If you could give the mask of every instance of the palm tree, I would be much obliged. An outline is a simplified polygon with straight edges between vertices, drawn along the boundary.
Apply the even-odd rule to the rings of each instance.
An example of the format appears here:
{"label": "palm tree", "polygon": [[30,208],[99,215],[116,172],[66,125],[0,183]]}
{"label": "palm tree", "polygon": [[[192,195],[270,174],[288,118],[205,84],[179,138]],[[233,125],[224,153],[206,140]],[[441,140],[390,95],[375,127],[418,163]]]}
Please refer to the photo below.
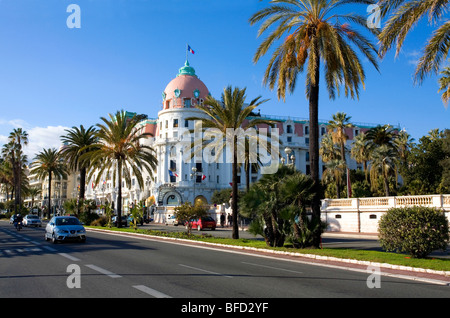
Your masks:
{"label": "palm tree", "polygon": [[[233,88],[230,85],[223,90],[221,101],[215,99],[210,96],[207,97],[203,105],[197,105],[196,107],[204,112],[207,117],[196,117],[188,118],[188,120],[201,121],[203,129],[214,129],[221,133],[229,142],[231,139],[233,153],[232,166],[232,218],[233,222],[232,239],[239,239],[237,219],[238,199],[238,146],[245,147],[245,139],[238,140],[237,132],[241,129],[244,131],[251,127],[261,124],[268,124],[272,125],[272,121],[257,117],[248,118],[254,109],[267,100],[260,100],[261,96],[254,99],[247,105],[245,105],[246,94],[246,89]],[[223,152],[223,148],[216,150],[216,156]],[[240,153],[245,155],[244,150]]]}
{"label": "palm tree", "polygon": [[365,139],[368,143],[369,150],[372,151],[376,148],[385,145],[390,148],[394,149],[396,148],[395,144],[395,140],[397,137],[396,131],[391,125],[385,124],[387,125],[379,125],[368,130],[365,134]]}
{"label": "palm tree", "polygon": [[26,159],[26,155],[25,158],[22,151],[22,146],[28,144],[28,133],[20,128],[15,128],[10,134],[8,138],[8,143],[4,145],[3,153],[8,159],[11,163],[13,171],[14,183],[14,191],[15,196],[14,207],[16,214],[20,208],[22,200],[22,193],[21,189],[22,181],[22,167],[25,163]]}
{"label": "palm tree", "polygon": [[309,218],[307,217],[306,208],[310,205],[313,195],[314,183],[310,176],[308,176],[296,170],[294,173],[285,177],[281,187],[281,191],[286,201],[293,209],[294,213],[290,213],[290,220],[293,227],[293,237],[292,241],[295,247],[307,247],[311,246],[312,235],[318,226],[321,231],[323,228],[322,222],[315,224],[313,222],[309,222]]}
{"label": "palm tree", "polygon": [[[142,133],[138,125],[144,117],[135,114],[131,117],[125,111],[117,111],[115,115],[109,114],[109,120],[101,116],[102,124],[97,124],[98,130],[96,133],[97,142],[82,149],[89,150],[80,157],[82,162],[89,160],[93,169],[88,175],[91,180],[96,173],[94,184],[98,184],[104,172],[109,173],[112,169],[113,183],[118,185],[117,208],[117,214],[120,221],[122,214],[122,180],[125,180],[126,184],[131,188],[131,171],[136,178],[141,189],[145,187],[142,173],[145,169],[151,177],[157,166],[157,160],[155,156],[154,149],[147,145],[142,144],[142,140],[152,135],[148,133]],[[121,222],[118,222],[118,226],[121,227]]]}
{"label": "palm tree", "polygon": [[38,187],[33,187],[28,189],[27,193],[31,198],[31,207],[29,208],[33,208],[34,206],[34,202],[36,197],[37,197],[42,194],[42,189]]}
{"label": "palm tree", "polygon": [[353,125],[348,121],[352,118],[343,112],[339,112],[332,115],[333,119],[329,121],[327,128],[332,137],[333,142],[338,145],[340,149],[341,159],[346,165],[345,149],[345,145],[348,139],[348,135],[346,134],[345,129],[353,127]]}
{"label": "palm tree", "polygon": [[51,191],[52,175],[58,178],[62,178],[67,176],[67,169],[63,162],[62,158],[59,151],[54,148],[44,149],[37,154],[32,164],[31,163],[32,168],[30,172],[31,174],[35,174],[37,178],[43,180],[48,177],[48,211],[49,217],[51,212]]}
{"label": "palm tree", "polygon": [[60,152],[67,164],[69,169],[73,171],[79,170],[80,180],[79,202],[84,200],[87,169],[89,168],[89,161],[87,160],[81,161],[80,158],[89,150],[93,150],[88,147],[97,142],[96,131],[93,125],[86,130],[82,124],[80,127],[73,127],[67,130],[67,135],[61,136],[61,140],[64,144],[64,145]]}
{"label": "palm tree", "polygon": [[376,190],[378,181],[378,176],[382,175],[385,194],[386,197],[390,195],[389,186],[389,176],[396,175],[397,167],[397,152],[392,148],[387,145],[382,145],[374,150],[372,153],[372,158],[370,172],[370,177],[372,188],[372,190]]}
{"label": "palm tree", "polygon": [[333,141],[331,134],[327,133],[322,138],[320,144],[319,154],[322,158],[322,161],[326,163],[327,162],[334,159],[340,159],[340,150],[336,144]]}
{"label": "palm tree", "polygon": [[437,25],[437,29],[433,33],[426,43],[423,54],[420,58],[414,74],[414,82],[421,84],[426,76],[432,73],[437,74],[443,62],[448,54],[450,46],[450,21],[448,21],[446,14],[449,0],[433,0],[421,1],[411,0],[381,0],[377,3],[381,6],[382,17],[392,13],[385,26],[379,35],[380,45],[380,56],[384,57],[389,50],[396,45],[396,57],[400,52],[406,37],[417,23],[423,18],[428,18],[428,25]]}
{"label": "palm tree", "polygon": [[337,198],[340,198],[340,194],[341,190],[342,180],[345,175],[346,171],[346,165],[344,161],[340,159],[333,159],[325,163],[326,168],[322,175],[322,179],[325,181],[331,181],[335,182]]}
{"label": "palm tree", "polygon": [[[264,75],[264,83],[272,89],[277,86],[278,99],[285,98],[286,88],[292,93],[295,89],[298,73],[306,72],[306,96],[309,101],[310,146],[311,176],[316,185],[320,185],[319,174],[319,127],[318,118],[319,96],[319,85],[322,67],[329,98],[334,99],[340,91],[340,86],[344,87],[345,95],[354,98],[359,96],[359,87],[364,84],[365,74],[361,61],[352,46],[356,47],[378,71],[378,64],[376,60],[377,49],[370,41],[354,28],[347,23],[343,24],[339,21],[350,21],[373,33],[377,32],[368,28],[366,24],[366,18],[355,14],[342,13],[342,6],[361,3],[368,5],[369,1],[359,0],[280,0],[273,1],[271,6],[255,13],[249,20],[252,25],[265,19],[258,32],[259,37],[272,26],[278,24],[269,36],[260,44],[253,59],[255,64],[284,34],[288,34],[274,52]],[[320,203],[319,190],[312,202],[313,218],[320,219]],[[320,236],[317,232],[315,239],[315,246],[320,247]]]}
{"label": "palm tree", "polygon": [[438,81],[439,83],[439,88],[438,92],[444,91],[442,92],[441,98],[443,102],[446,107],[448,106],[448,102],[450,99],[450,67],[445,67],[440,73],[441,76]]}
{"label": "palm tree", "polygon": [[370,159],[370,153],[367,140],[366,141],[365,134],[361,133],[354,138],[351,150],[351,155],[355,160],[358,163],[363,163],[363,169],[365,174],[366,180],[367,182],[367,173],[368,171],[367,166],[368,162]]}

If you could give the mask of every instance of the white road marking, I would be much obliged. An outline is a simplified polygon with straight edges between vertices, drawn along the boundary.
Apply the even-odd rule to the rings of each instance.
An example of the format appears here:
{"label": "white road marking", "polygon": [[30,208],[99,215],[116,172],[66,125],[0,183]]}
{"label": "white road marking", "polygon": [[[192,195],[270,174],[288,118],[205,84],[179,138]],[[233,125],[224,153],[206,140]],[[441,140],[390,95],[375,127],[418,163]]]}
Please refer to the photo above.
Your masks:
{"label": "white road marking", "polygon": [[108,276],[112,278],[118,278],[123,277],[119,275],[111,272],[105,269],[99,267],[95,265],[84,265],[92,269]]}
{"label": "white road marking", "polygon": [[57,253],[60,255],[73,261],[79,261],[81,260],[69,254],[65,253]]}
{"label": "white road marking", "polygon": [[302,272],[290,270],[285,269],[276,267],[269,266],[258,264],[253,263],[241,262],[244,264],[256,266],[261,267],[272,269],[274,269],[278,271],[284,271],[293,273],[302,274],[303,274]]}
{"label": "white road marking", "polygon": [[137,289],[154,297],[159,298],[172,298],[172,297],[153,289],[143,285],[134,285],[136,286],[132,286]]}
{"label": "white road marking", "polygon": [[222,276],[229,278],[233,278],[234,277],[226,275],[219,273],[210,271],[198,268],[189,266],[187,265],[181,264],[177,264],[180,266],[192,269],[199,271],[200,271],[215,275]]}

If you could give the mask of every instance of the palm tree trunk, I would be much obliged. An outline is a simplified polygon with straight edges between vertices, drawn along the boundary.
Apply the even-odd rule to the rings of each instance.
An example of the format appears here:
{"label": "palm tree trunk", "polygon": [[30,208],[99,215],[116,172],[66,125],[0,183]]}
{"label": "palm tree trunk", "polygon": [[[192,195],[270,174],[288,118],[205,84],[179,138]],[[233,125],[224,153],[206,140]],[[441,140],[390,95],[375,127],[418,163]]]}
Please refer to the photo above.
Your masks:
{"label": "palm tree trunk", "polygon": [[234,146],[233,152],[232,173],[232,223],[233,221],[232,228],[232,238],[235,239],[239,239],[238,226],[237,222],[238,204],[238,189],[237,176],[238,170],[237,172],[238,167],[237,156],[237,140],[236,142],[237,137],[235,135],[233,140]]}
{"label": "palm tree trunk", "polygon": [[[317,222],[320,220],[320,198],[319,159],[319,134],[318,111],[319,94],[320,64],[320,56],[316,50],[317,67],[314,76],[315,84],[311,86],[309,99],[310,143],[309,147],[310,155],[310,161],[311,177],[315,185],[315,190],[312,198],[312,202],[311,206],[312,210],[312,219]],[[321,235],[320,227],[318,227],[313,234],[313,246],[319,249],[320,245]]]}
{"label": "palm tree trunk", "polygon": [[118,187],[117,206],[117,227],[121,228],[122,226],[122,220],[121,216],[122,212],[122,162],[119,158],[118,163]]}
{"label": "palm tree trunk", "polygon": [[14,161],[13,164],[14,187],[15,188],[14,197],[14,206],[15,214],[19,213],[20,211],[19,206],[20,208],[20,195],[21,191],[20,182],[20,173],[18,167],[18,165],[16,161]]}
{"label": "palm tree trunk", "polygon": [[49,176],[48,191],[48,217],[50,220],[51,214],[51,188],[52,176],[51,172],[49,172]]}
{"label": "palm tree trunk", "polygon": [[246,159],[248,160],[245,164],[246,180],[246,190],[248,193],[250,186],[250,165],[249,158]]}
{"label": "palm tree trunk", "polygon": [[[80,184],[85,185],[86,181],[86,168],[84,167],[82,168],[81,168],[79,172],[80,172]],[[80,201],[85,199],[85,186],[82,187],[80,187],[79,198]]]}

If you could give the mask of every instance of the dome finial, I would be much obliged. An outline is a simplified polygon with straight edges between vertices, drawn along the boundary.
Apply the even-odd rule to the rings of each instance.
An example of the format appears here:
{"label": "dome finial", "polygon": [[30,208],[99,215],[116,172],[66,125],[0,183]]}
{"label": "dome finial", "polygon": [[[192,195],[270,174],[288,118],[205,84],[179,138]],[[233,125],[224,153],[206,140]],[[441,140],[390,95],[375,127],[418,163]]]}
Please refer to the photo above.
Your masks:
{"label": "dome finial", "polygon": [[185,65],[179,69],[179,72],[177,76],[184,75],[188,75],[198,77],[195,75],[195,71],[194,68],[190,66],[188,60],[186,59]]}

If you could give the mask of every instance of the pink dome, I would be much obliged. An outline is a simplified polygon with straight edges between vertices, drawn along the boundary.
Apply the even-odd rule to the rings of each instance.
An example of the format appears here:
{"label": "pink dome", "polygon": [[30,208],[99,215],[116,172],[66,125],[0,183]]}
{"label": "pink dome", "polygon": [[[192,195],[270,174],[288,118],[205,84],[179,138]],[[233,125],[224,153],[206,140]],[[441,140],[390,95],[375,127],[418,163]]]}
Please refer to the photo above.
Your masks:
{"label": "pink dome", "polygon": [[185,66],[180,69],[178,75],[166,87],[163,93],[163,109],[176,108],[185,108],[194,107],[199,104],[202,103],[209,94],[209,92],[206,86],[195,74],[195,71],[186,60]]}

